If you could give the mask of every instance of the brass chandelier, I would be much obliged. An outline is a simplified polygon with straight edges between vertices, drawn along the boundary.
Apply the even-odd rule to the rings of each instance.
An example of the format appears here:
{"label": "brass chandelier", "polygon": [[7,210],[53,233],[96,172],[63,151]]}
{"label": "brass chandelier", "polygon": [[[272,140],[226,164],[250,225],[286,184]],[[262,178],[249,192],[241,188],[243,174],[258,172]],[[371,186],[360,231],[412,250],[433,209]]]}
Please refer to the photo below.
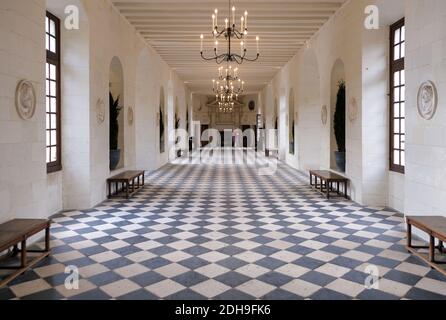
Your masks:
{"label": "brass chandelier", "polygon": [[[245,60],[252,62],[258,60],[260,55],[259,50],[259,36],[256,37],[257,53],[253,58],[247,58],[248,27],[248,12],[245,11],[240,20],[240,29],[237,29],[235,14],[236,9],[233,5],[231,9],[231,0],[229,0],[229,14],[231,15],[232,10],[232,17],[225,19],[225,28],[219,28],[218,23],[218,9],[215,9],[214,13],[212,16],[212,35],[214,46],[212,55],[206,57],[203,53],[203,43],[204,37],[202,33],[200,37],[201,41],[201,57],[208,62],[214,60],[218,64],[225,62],[235,62],[238,64],[242,64]],[[227,43],[227,47],[226,52],[219,53],[219,39],[224,39]],[[240,53],[235,53],[233,41],[240,40]]]}

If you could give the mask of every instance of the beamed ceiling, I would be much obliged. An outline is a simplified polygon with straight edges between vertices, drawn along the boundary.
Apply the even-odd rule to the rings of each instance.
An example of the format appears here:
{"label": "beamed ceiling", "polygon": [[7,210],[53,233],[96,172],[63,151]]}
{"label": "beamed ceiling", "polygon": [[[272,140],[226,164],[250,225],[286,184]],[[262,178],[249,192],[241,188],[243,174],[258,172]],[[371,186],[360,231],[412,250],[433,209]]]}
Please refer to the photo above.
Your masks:
{"label": "beamed ceiling", "polygon": [[[190,88],[192,92],[211,93],[212,79],[217,77],[217,66],[215,62],[206,62],[200,58],[200,34],[205,34],[204,52],[211,55],[213,46],[211,36],[212,20],[211,16],[215,8],[219,8],[219,27],[228,15],[228,1],[213,0],[112,0],[115,6]],[[244,0],[231,2],[236,8],[236,20],[239,24],[241,15],[247,10],[249,14],[248,19],[249,34],[248,41],[248,54],[255,55],[256,51],[255,36],[260,36],[260,50],[261,56],[257,62],[244,62],[239,68],[241,78],[246,81],[246,93],[258,92],[273,78],[277,71],[287,63],[296,53],[342,5],[347,0],[326,0],[322,1],[314,0]],[[222,41],[220,41],[219,52],[223,50]],[[235,47],[239,51],[240,45],[238,40]]]}

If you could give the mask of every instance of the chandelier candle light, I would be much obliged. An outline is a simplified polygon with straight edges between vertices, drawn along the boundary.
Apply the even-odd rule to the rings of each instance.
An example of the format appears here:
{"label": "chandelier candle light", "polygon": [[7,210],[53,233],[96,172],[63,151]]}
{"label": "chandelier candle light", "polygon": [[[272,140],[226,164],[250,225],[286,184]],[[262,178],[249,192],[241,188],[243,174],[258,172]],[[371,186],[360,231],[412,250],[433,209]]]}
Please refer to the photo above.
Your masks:
{"label": "chandelier candle light", "polygon": [[[259,36],[256,37],[257,53],[255,57],[251,58],[247,57],[248,27],[248,13],[246,10],[240,21],[240,29],[237,29],[236,23],[235,12],[236,10],[234,5],[231,10],[231,0],[229,0],[229,12],[232,13],[232,18],[225,18],[225,27],[220,30],[218,26],[218,9],[215,9],[214,13],[212,16],[212,36],[214,44],[214,55],[207,57],[203,54],[203,45],[204,35],[200,35],[201,43],[201,56],[204,60],[209,61],[214,60],[218,64],[225,62],[234,62],[241,64],[245,61],[254,61],[258,60],[260,55],[259,50]],[[219,54],[219,48],[218,50],[219,43],[218,39],[222,38],[223,36],[227,42],[227,52]],[[233,50],[231,41],[235,41],[240,39],[240,55],[232,51]]]}

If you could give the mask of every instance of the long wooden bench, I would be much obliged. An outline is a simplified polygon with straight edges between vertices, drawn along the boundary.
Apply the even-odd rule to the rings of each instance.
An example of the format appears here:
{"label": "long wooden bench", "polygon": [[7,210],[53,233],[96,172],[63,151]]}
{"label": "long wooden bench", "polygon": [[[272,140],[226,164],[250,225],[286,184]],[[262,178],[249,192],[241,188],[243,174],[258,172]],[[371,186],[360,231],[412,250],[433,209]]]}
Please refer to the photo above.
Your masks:
{"label": "long wooden bench", "polygon": [[[3,265],[8,259],[2,260],[2,267],[0,265],[0,270],[17,270],[0,281],[0,288],[16,278],[30,268],[39,262],[50,254],[50,231],[51,221],[44,219],[15,219],[0,225],[0,252],[3,252],[12,248],[12,252],[11,256],[14,257],[20,253],[20,265]],[[29,250],[27,247],[27,240],[31,237],[42,231],[45,231],[45,250]],[[29,261],[28,259],[28,253],[40,253]]]}
{"label": "long wooden bench", "polygon": [[[108,198],[124,198],[128,199],[143,188],[145,184],[145,171],[134,170],[132,171],[126,171],[108,179],[107,178],[108,190]],[[114,184],[114,190],[112,189]]]}
{"label": "long wooden bench", "polygon": [[[446,242],[446,217],[438,216],[406,216],[407,230],[407,250],[420,258],[432,267],[446,276],[446,258],[444,246],[444,242]],[[412,245],[412,228],[415,227],[427,233],[429,237],[429,246],[416,246]],[[428,249],[427,254],[422,252],[420,249]],[[438,250],[438,254],[436,256],[436,250]]]}
{"label": "long wooden bench", "polygon": [[[311,170],[309,174],[310,174],[310,185],[320,192],[325,195],[328,200],[332,192],[336,192],[339,195],[343,196],[347,199],[349,199],[348,192],[347,193],[349,179],[327,170]],[[341,193],[340,184],[344,184],[344,192]],[[334,183],[337,186],[334,189]],[[321,182],[319,184],[318,178]],[[313,176],[314,178],[314,184],[313,181]]]}

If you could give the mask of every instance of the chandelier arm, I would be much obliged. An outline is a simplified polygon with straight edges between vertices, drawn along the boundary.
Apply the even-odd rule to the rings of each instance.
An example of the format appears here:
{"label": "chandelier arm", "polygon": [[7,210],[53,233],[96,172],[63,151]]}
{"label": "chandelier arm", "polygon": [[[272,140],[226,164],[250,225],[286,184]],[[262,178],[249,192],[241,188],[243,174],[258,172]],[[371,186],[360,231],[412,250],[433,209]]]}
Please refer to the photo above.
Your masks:
{"label": "chandelier arm", "polygon": [[222,64],[225,61],[227,61],[227,54],[223,54],[221,55],[216,57],[215,60],[218,65]]}
{"label": "chandelier arm", "polygon": [[221,35],[225,33],[226,29],[223,29],[223,30],[219,32],[220,31],[216,30],[217,31],[217,35],[216,33],[215,38],[219,38]]}
{"label": "chandelier arm", "polygon": [[255,58],[250,58],[244,57],[243,60],[245,60],[249,62],[254,62],[258,60],[260,56],[260,55],[258,52]]}
{"label": "chandelier arm", "polygon": [[243,39],[244,35],[245,34],[243,34],[237,30],[234,30],[233,32],[236,38],[239,40]]}
{"label": "chandelier arm", "polygon": [[233,54],[233,59],[236,63],[240,65],[241,64],[243,63],[243,59],[240,55],[236,54]]}
{"label": "chandelier arm", "polygon": [[212,57],[205,57],[202,51],[201,52],[201,56],[204,60],[209,61],[214,60],[218,57],[217,55],[217,51],[215,47],[214,50],[214,55],[216,56]]}

